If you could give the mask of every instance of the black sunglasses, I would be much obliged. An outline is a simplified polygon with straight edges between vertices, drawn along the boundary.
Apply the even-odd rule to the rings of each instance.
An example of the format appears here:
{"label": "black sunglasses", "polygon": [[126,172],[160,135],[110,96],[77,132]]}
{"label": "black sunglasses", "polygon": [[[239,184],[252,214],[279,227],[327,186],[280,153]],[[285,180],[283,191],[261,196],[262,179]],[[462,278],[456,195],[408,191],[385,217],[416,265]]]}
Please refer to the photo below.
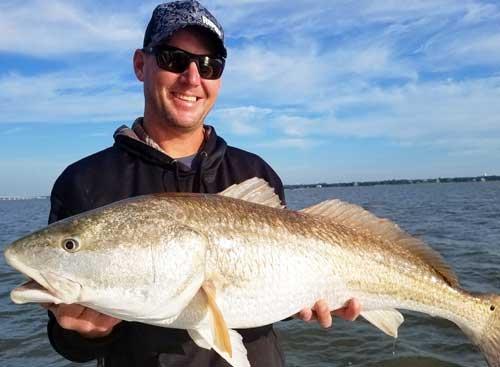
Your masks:
{"label": "black sunglasses", "polygon": [[178,73],[184,72],[189,66],[191,62],[195,62],[198,68],[199,75],[204,79],[216,80],[220,78],[224,69],[225,63],[225,59],[221,57],[216,57],[205,55],[196,55],[180,49],[170,46],[163,45],[161,46],[157,46],[145,48],[142,50],[147,53],[154,54],[157,62],[158,67],[171,72]]}

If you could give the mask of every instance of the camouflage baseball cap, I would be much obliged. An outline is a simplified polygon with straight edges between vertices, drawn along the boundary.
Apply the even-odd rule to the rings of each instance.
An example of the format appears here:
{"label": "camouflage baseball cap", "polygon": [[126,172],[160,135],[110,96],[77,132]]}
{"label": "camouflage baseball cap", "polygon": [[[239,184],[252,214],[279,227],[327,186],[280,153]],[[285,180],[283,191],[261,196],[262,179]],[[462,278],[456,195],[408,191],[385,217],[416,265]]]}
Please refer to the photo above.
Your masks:
{"label": "camouflage baseball cap", "polygon": [[224,35],[223,28],[211,13],[197,1],[193,0],[182,0],[180,1],[175,1],[158,5],[154,10],[151,18],[146,29],[143,45],[143,47],[148,47],[155,46],[159,44],[178,30],[190,26],[198,26],[209,30],[215,35],[214,39],[219,43],[220,55],[226,58],[227,52],[224,43]]}

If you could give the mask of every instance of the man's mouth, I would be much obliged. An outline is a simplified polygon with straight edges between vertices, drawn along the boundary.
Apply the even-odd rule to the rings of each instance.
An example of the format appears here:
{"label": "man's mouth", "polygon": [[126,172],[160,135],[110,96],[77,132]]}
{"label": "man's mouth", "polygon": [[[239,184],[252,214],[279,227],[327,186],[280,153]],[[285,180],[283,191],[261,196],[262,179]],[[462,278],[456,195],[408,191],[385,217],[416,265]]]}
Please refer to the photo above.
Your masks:
{"label": "man's mouth", "polygon": [[175,97],[183,101],[190,102],[196,102],[199,98],[195,96],[192,95],[188,95],[180,93],[174,93],[176,92],[172,93],[174,97]]}

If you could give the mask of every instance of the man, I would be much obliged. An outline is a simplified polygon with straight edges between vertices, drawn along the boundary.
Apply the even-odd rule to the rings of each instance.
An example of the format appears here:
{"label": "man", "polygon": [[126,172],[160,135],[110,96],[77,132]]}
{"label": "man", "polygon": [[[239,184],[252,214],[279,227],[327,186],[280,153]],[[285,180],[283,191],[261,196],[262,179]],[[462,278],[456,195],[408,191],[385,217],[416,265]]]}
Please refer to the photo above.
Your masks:
{"label": "man", "polygon": [[[217,99],[226,56],[222,27],[210,13],[196,1],[179,1],[160,5],[154,11],[146,31],[142,50],[136,50],[133,61],[135,74],[144,85],[145,108],[143,118],[138,118],[130,128],[122,127],[117,130],[113,146],[70,165],[57,180],[52,191],[49,223],[126,198],[146,194],[169,191],[216,193],[235,183],[239,183],[254,176],[263,178],[269,183],[284,202],[284,190],[279,178],[269,165],[258,156],[227,145],[216,133],[214,128],[204,124],[205,118]],[[115,319],[79,305],[49,305],[48,335],[52,345],[59,353],[70,360],[83,362],[98,358],[107,366],[222,366],[228,365],[215,352],[197,347],[184,330],[168,329]],[[284,359],[271,324],[260,328],[240,330],[252,366],[283,366]],[[310,309],[305,309],[299,317],[310,321],[315,311],[321,324],[326,327],[331,324],[331,316],[326,302],[320,301]],[[336,313],[346,318],[354,318],[359,312],[359,304],[353,302]]]}

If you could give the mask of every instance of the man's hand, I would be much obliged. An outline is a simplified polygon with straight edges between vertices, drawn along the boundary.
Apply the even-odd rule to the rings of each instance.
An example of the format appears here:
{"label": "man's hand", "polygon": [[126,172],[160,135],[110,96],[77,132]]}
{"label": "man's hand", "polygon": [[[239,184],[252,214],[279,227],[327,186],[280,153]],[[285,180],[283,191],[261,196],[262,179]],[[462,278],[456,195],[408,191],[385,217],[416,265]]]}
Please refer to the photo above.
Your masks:
{"label": "man's hand", "polygon": [[62,328],[75,331],[87,338],[94,338],[103,337],[109,335],[113,329],[113,327],[123,321],[100,313],[96,311],[77,304],[61,304],[57,305],[53,304],[43,304],[42,306],[53,313],[58,323]]}
{"label": "man's hand", "polygon": [[318,300],[312,308],[306,308],[299,312],[296,316],[300,319],[307,322],[313,320],[317,320],[320,325],[324,328],[329,328],[332,324],[332,314],[340,317],[346,320],[352,321],[356,319],[359,315],[361,311],[361,306],[356,299],[351,299],[346,303],[344,307],[338,309],[330,312],[328,305],[325,300]]}

